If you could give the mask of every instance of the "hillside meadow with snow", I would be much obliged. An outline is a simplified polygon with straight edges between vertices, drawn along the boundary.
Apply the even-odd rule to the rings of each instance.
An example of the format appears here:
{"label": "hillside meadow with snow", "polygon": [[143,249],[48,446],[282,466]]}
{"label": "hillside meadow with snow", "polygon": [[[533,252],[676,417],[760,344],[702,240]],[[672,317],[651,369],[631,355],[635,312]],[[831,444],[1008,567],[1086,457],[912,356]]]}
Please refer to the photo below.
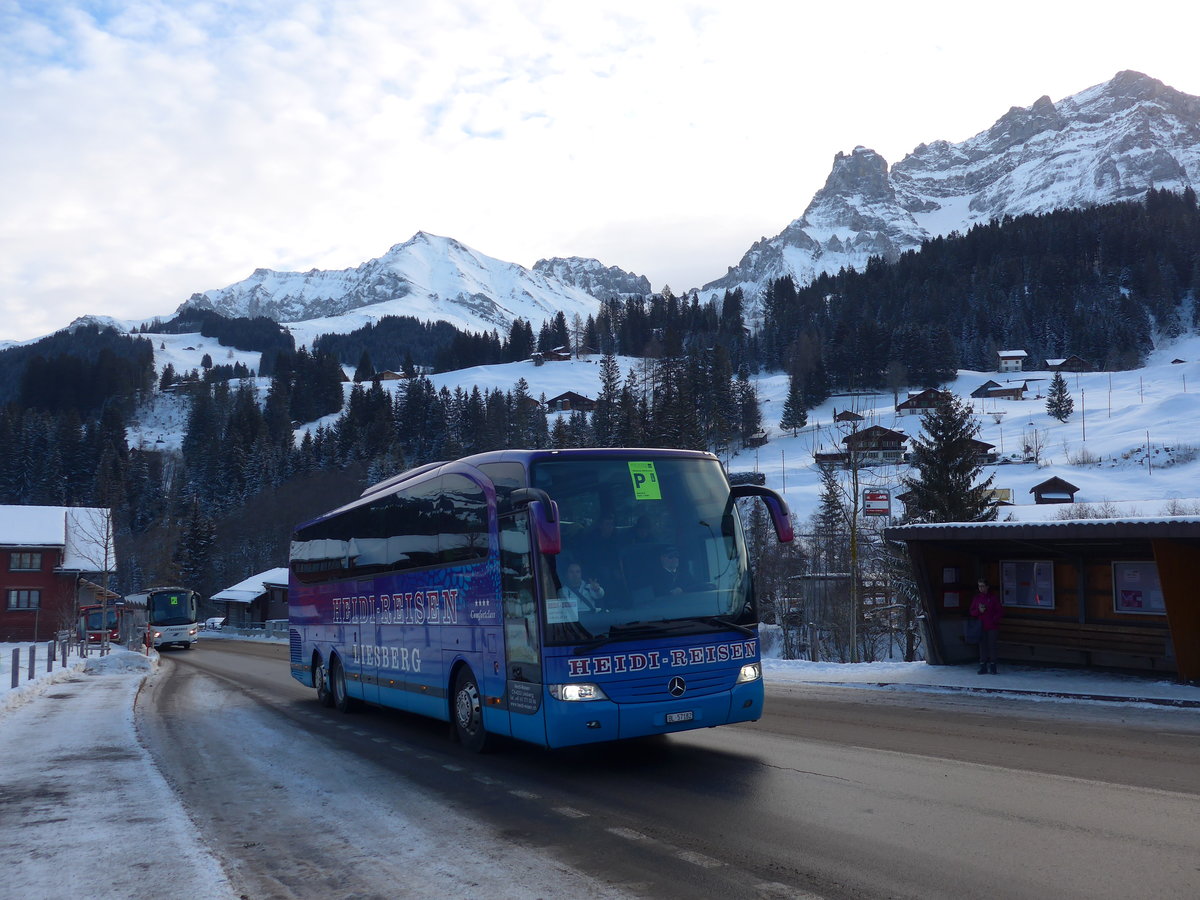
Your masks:
{"label": "hillside meadow with snow", "polygon": [[[1045,398],[1053,373],[1041,370],[1010,374],[963,370],[944,387],[965,398],[987,381],[1028,383],[1026,400],[973,399],[980,440],[994,445],[1000,464],[986,467],[983,475],[995,474],[994,487],[1011,490],[1014,505],[1001,510],[1000,519],[1029,520],[1054,518],[1066,514],[1061,504],[1035,505],[1030,489],[1055,475],[1078,487],[1074,516],[1088,511],[1101,515],[1146,516],[1200,513],[1200,334],[1161,344],[1150,354],[1144,367],[1131,371],[1064,374],[1075,411],[1065,423],[1047,414]],[[834,412],[849,409],[864,417],[859,427],[879,425],[914,437],[920,433],[920,415],[898,415],[891,392],[836,394],[808,413],[808,425],[794,434],[778,427],[789,383],[785,372],[764,372],[754,377],[769,443],[723,458],[730,472],[761,471],[768,485],[784,494],[801,525],[819,505],[820,478],[812,453],[838,449],[846,427],[834,428]],[[533,398],[548,398],[569,390],[595,399],[600,387],[600,356],[534,365],[531,361],[468,368],[429,376],[435,387],[509,390],[523,377]],[[131,446],[162,450],[179,450],[187,418],[187,397],[158,393],[137,415],[127,435]],[[199,334],[152,335],[159,373],[169,362],[179,373],[198,368],[206,352],[216,365],[242,363],[257,372],[260,354],[225,347]],[[900,481],[908,467],[884,465],[861,470],[861,487],[902,492]],[[297,436],[337,419],[333,415],[297,428]],[[641,365],[641,359],[618,357],[623,374]],[[259,397],[265,401],[269,378],[253,378]],[[1027,461],[1026,446],[1038,445],[1037,462]],[[403,382],[382,382],[387,391],[403,390]]]}

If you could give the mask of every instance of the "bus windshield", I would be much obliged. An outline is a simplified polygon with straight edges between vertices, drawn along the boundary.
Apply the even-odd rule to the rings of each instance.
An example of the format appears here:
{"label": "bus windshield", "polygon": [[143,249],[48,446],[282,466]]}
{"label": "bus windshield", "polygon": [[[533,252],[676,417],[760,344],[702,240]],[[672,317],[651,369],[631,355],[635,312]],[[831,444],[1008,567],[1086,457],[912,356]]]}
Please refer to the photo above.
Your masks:
{"label": "bus windshield", "polygon": [[151,593],[147,599],[149,619],[150,623],[157,626],[178,625],[189,624],[194,621],[194,611],[190,602],[190,595],[188,591],[163,591]]}
{"label": "bus windshield", "polygon": [[744,627],[757,622],[746,551],[736,510],[721,466],[716,459],[674,458],[637,459],[636,452],[613,459],[566,459],[538,461],[532,466],[531,485],[546,491],[558,504],[563,552],[550,560],[542,576],[546,643],[558,644],[620,639],[625,636]]}
{"label": "bus windshield", "polygon": [[[85,628],[89,631],[100,631],[106,628],[110,630],[115,629],[117,625],[117,610],[111,607],[105,612],[98,608],[87,611],[85,618]],[[107,627],[101,623],[107,621]]]}

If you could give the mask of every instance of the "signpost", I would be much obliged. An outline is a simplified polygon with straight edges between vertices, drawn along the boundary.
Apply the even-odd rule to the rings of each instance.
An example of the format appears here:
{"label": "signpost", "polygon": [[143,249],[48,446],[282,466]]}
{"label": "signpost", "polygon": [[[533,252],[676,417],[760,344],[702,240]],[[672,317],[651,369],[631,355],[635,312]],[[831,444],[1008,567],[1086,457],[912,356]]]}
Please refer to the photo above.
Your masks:
{"label": "signpost", "polygon": [[889,490],[865,489],[863,493],[863,516],[891,516]]}

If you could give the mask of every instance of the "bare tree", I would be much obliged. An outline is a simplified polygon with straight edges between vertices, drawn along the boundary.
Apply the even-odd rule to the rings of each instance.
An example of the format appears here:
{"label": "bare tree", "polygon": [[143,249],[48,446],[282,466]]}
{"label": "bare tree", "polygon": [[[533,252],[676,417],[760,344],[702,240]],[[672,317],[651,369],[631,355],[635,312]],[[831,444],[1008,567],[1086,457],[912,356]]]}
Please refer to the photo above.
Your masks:
{"label": "bare tree", "polygon": [[[69,564],[81,574],[86,571],[97,575],[97,593],[101,609],[101,622],[106,624],[111,600],[109,587],[116,570],[116,560],[112,510],[105,508],[72,507],[67,509],[67,546],[65,551],[64,566]],[[101,654],[108,652],[108,628],[102,627]],[[74,619],[78,619],[78,592],[76,590],[72,613]]]}

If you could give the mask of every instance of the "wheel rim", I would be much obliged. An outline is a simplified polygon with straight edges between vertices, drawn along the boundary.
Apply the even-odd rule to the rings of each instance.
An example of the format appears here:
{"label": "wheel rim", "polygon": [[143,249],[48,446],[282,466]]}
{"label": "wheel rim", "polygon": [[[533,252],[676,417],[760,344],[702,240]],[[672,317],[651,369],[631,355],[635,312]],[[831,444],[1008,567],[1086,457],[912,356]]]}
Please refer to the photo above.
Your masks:
{"label": "wheel rim", "polygon": [[472,735],[478,730],[481,719],[481,707],[478,689],[473,681],[468,681],[461,685],[456,697],[456,715],[459,728],[466,734]]}
{"label": "wheel rim", "polygon": [[336,700],[339,704],[343,703],[346,697],[346,690],[344,676],[341,667],[337,666],[334,671],[333,682],[333,689]]}

